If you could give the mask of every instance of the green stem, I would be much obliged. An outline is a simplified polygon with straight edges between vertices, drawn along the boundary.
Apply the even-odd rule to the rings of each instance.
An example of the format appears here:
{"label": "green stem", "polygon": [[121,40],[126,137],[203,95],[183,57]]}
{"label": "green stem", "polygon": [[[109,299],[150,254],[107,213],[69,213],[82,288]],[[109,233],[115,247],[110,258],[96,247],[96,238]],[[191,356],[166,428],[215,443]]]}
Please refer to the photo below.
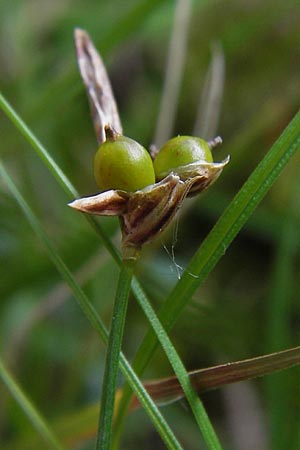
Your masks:
{"label": "green stem", "polygon": [[109,336],[102,390],[101,407],[96,446],[97,450],[109,450],[111,446],[112,428],[112,424],[114,408],[114,403],[117,377],[119,362],[123,333],[127,307],[131,284],[134,266],[134,262],[129,261],[123,264],[120,272],[116,294]]}

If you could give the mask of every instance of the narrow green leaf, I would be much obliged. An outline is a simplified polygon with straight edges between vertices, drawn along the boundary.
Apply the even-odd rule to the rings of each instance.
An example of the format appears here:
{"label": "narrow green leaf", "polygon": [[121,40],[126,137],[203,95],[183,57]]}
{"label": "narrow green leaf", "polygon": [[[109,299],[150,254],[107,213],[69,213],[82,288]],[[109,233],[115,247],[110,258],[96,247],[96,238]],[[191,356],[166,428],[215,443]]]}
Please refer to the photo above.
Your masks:
{"label": "narrow green leaf", "polygon": [[47,445],[55,450],[63,450],[64,448],[59,442],[41,414],[32,403],[18,385],[4,364],[0,356],[0,376],[3,382],[31,422],[35,429],[36,429]]}
{"label": "narrow green leaf", "polygon": [[103,381],[103,386],[101,400],[101,408],[100,413],[96,448],[99,450],[105,450],[111,448],[112,430],[112,425],[114,409],[116,385],[119,362],[125,320],[134,264],[124,262],[120,272],[111,323],[111,327],[109,336]]}

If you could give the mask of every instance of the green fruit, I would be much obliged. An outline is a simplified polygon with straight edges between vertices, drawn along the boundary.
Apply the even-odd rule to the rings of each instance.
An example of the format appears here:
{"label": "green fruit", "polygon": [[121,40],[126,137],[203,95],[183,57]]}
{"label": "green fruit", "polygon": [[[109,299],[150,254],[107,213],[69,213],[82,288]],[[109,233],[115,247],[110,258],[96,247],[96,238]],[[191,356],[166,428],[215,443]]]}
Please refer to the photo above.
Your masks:
{"label": "green fruit", "polygon": [[153,163],[156,177],[156,179],[160,180],[166,176],[171,172],[178,173],[182,172],[182,167],[188,164],[201,161],[211,163],[213,162],[212,154],[209,146],[207,142],[201,138],[186,136],[177,136],[167,141],[162,147],[158,153]]}
{"label": "green fruit", "polygon": [[145,188],[147,186],[155,183],[155,175],[151,157],[145,148],[135,141],[127,137],[118,134],[114,139],[109,139],[102,143],[96,153],[94,161],[94,175],[97,183],[101,190],[116,189],[132,192]]}

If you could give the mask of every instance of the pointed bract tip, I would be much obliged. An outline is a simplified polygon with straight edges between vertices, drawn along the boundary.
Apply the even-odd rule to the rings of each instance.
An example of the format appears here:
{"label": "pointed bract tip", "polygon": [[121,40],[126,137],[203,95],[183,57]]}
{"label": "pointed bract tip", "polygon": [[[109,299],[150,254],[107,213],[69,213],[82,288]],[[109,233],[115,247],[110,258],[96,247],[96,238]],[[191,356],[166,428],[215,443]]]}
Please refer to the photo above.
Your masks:
{"label": "pointed bract tip", "polygon": [[83,208],[80,208],[80,204],[81,202],[77,199],[73,200],[73,201],[68,203],[68,206],[74,209],[80,210]]}

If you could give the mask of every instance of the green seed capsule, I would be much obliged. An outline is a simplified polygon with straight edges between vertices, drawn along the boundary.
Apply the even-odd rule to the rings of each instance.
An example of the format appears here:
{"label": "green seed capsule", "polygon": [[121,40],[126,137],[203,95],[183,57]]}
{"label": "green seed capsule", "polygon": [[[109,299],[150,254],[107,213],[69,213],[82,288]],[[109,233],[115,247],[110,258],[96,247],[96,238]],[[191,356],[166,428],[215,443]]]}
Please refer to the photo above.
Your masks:
{"label": "green seed capsule", "polygon": [[155,174],[151,158],[146,149],[137,142],[127,137],[121,135],[117,135],[112,139],[108,139],[101,144],[95,156],[94,163],[94,175],[97,183],[101,190],[116,189],[132,192],[142,189],[149,185],[155,183]]}
{"label": "green seed capsule", "polygon": [[171,172],[180,174],[185,165],[196,162],[201,162],[212,163],[213,161],[211,150],[207,142],[201,138],[186,136],[177,136],[167,141],[162,147],[158,153],[153,163],[156,177],[157,180],[161,180]]}

